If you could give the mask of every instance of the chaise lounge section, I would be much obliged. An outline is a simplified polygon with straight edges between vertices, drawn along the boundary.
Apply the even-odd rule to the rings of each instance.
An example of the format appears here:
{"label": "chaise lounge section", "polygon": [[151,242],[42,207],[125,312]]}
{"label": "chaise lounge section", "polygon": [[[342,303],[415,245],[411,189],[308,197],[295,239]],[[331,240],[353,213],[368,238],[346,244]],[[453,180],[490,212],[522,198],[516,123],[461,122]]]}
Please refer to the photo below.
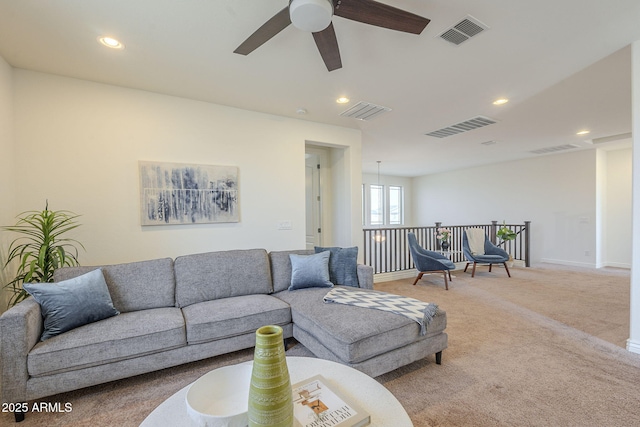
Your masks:
{"label": "chaise lounge section", "polygon": [[[323,297],[328,293],[326,288],[312,288],[288,291],[292,269],[289,254],[309,255],[314,251],[288,251],[270,253],[273,276],[274,296],[281,299],[290,305],[293,324],[293,337],[318,357],[348,365],[369,375],[375,377],[421,359],[430,354],[436,354],[437,364],[441,362],[441,351],[447,347],[446,322],[446,313],[440,310],[430,323],[424,336],[420,336],[420,329],[415,321],[396,314],[367,308],[323,303]],[[359,281],[360,288],[373,289],[372,268],[359,265],[360,276],[371,275]]]}

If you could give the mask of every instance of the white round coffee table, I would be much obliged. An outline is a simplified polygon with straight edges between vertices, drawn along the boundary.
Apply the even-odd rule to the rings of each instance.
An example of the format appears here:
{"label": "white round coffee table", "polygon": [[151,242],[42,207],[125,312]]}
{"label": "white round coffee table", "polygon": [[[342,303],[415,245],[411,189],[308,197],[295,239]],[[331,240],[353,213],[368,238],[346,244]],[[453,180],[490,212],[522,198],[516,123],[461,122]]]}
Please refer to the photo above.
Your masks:
{"label": "white round coffee table", "polygon": [[[359,371],[341,364],[321,359],[302,357],[286,357],[292,383],[298,382],[315,375],[323,375],[336,388],[344,395],[357,401],[371,416],[371,426],[413,427],[413,423],[400,403],[392,393],[374,379]],[[189,427],[195,424],[187,413],[185,398],[190,385],[188,385],[170,397],[161,404],[141,423],[141,427],[162,427],[166,426],[179,427]],[[252,360],[244,363],[251,364]]]}

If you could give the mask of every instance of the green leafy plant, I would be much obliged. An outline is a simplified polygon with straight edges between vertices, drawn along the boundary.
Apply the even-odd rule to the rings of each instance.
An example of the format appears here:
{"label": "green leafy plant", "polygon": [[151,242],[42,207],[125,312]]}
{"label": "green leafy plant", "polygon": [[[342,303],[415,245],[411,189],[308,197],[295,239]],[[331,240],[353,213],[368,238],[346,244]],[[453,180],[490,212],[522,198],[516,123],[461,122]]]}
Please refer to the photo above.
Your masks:
{"label": "green leafy plant", "polygon": [[22,288],[22,283],[37,282],[41,283],[52,282],[54,270],[61,267],[78,265],[78,245],[84,249],[83,245],[75,239],[63,238],[64,234],[80,226],[77,221],[78,215],[69,211],[49,211],[47,202],[43,211],[29,211],[19,214],[16,225],[1,227],[6,231],[18,233],[22,235],[11,242],[4,268],[9,268],[13,261],[17,262],[16,277],[3,287],[13,293],[9,300],[8,306],[12,307],[25,299],[30,295]]}
{"label": "green leafy plant", "polygon": [[506,226],[506,222],[504,220],[501,228],[496,232],[496,236],[502,240],[506,241],[510,240],[514,240],[516,237],[516,233]]}

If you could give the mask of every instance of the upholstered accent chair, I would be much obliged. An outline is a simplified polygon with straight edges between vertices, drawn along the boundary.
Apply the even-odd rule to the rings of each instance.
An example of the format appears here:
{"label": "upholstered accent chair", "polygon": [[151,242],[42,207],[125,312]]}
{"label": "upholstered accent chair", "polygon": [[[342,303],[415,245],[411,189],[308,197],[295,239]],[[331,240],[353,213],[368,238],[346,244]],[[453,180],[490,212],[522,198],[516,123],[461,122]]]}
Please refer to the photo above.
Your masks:
{"label": "upholstered accent chair", "polygon": [[489,272],[492,272],[492,264],[503,264],[508,275],[510,277],[510,272],[506,263],[509,259],[509,254],[504,250],[494,245],[489,239],[483,229],[479,228],[469,228],[463,231],[463,252],[468,262],[465,267],[464,272],[466,272],[470,264],[473,263],[472,274],[474,278],[477,264],[489,265]]}
{"label": "upholstered accent chair", "polygon": [[422,278],[425,273],[440,272],[444,274],[445,289],[448,290],[448,279],[451,280],[451,276],[450,271],[455,269],[455,264],[445,256],[437,252],[427,250],[421,247],[418,243],[414,233],[408,233],[408,237],[409,249],[418,273],[413,285],[416,285],[418,281]]}

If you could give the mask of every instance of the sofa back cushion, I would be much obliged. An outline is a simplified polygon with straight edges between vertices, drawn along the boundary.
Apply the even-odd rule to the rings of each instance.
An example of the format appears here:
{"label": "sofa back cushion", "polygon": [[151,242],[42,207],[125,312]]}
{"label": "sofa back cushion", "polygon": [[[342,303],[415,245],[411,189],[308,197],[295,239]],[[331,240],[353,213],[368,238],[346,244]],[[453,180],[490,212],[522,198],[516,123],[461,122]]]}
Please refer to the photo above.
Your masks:
{"label": "sofa back cushion", "polygon": [[253,249],[249,250],[234,250],[188,255],[175,258],[176,290],[176,300],[179,307],[184,307],[196,303],[224,298],[255,294],[269,294],[272,289],[271,277],[267,252],[263,249]]}
{"label": "sofa back cushion", "polygon": [[101,268],[115,308],[122,313],[147,309],[175,306],[175,282],[172,258],[164,258],[154,260],[102,266],[86,266],[68,267],[57,269],[54,273],[54,281],[58,282],[76,277],[94,270]]}
{"label": "sofa back cushion", "polygon": [[273,284],[273,292],[279,292],[288,289],[292,282],[291,280],[292,276],[292,264],[289,256],[290,254],[301,255],[311,255],[315,253],[314,250],[292,250],[290,251],[278,251],[270,252],[269,254],[271,269]]}

